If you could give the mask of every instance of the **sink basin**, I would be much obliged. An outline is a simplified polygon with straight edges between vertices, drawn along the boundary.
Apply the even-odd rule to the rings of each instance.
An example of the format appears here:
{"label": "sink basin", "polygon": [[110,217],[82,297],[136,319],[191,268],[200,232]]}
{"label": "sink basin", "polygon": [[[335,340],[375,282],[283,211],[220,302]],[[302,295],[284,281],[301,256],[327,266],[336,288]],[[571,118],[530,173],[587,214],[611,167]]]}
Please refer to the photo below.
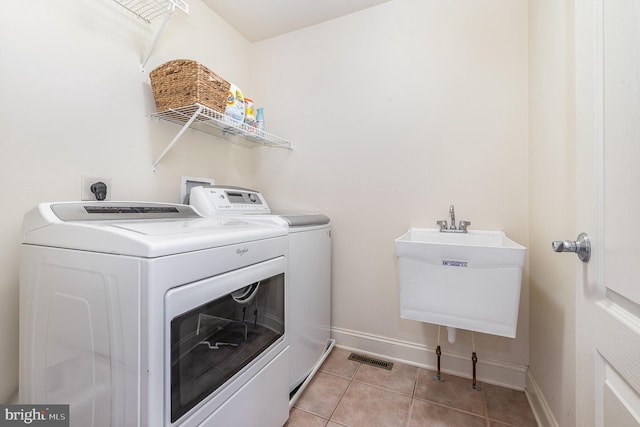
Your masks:
{"label": "sink basin", "polygon": [[401,317],[424,322],[514,338],[516,334],[522,275],[526,248],[511,240],[501,231],[470,230],[466,233],[443,233],[439,229],[413,228],[395,241],[398,260],[398,280],[400,293]]}

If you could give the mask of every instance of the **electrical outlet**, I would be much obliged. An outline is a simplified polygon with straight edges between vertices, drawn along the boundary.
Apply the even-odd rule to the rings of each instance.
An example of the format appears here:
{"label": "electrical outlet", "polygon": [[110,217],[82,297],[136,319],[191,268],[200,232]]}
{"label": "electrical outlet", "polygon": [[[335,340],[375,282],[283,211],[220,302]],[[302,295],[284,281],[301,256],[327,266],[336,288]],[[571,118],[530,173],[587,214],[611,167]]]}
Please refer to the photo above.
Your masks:
{"label": "electrical outlet", "polygon": [[81,200],[86,201],[97,201],[95,194],[91,190],[92,185],[99,182],[103,182],[107,187],[107,191],[105,200],[111,200],[111,194],[112,190],[111,183],[111,179],[107,177],[81,176]]}

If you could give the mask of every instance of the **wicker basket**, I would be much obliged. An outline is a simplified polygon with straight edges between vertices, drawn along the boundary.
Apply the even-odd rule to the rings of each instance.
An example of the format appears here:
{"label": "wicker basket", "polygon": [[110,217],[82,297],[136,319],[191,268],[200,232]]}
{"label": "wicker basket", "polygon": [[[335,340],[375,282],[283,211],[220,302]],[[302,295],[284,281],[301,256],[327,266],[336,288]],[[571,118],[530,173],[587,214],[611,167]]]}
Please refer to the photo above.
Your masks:
{"label": "wicker basket", "polygon": [[157,111],[161,112],[171,109],[188,106],[198,103],[224,114],[230,84],[224,79],[196,61],[184,59],[177,59],[165,63],[153,70],[150,74],[150,78]]}

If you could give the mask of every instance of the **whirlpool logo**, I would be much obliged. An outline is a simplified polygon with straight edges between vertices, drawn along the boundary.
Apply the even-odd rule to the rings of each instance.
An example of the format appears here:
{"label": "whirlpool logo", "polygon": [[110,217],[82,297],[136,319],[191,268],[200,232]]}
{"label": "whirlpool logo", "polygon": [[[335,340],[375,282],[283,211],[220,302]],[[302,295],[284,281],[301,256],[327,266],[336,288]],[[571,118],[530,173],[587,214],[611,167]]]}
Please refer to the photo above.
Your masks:
{"label": "whirlpool logo", "polygon": [[56,427],[69,427],[69,405],[0,405],[0,427],[21,426]]}
{"label": "whirlpool logo", "polygon": [[249,249],[247,247],[243,247],[241,248],[237,248],[236,250],[236,254],[240,256],[244,255],[249,252]]}
{"label": "whirlpool logo", "polygon": [[468,267],[468,263],[466,261],[450,260],[442,260],[442,265],[444,266],[457,267]]}

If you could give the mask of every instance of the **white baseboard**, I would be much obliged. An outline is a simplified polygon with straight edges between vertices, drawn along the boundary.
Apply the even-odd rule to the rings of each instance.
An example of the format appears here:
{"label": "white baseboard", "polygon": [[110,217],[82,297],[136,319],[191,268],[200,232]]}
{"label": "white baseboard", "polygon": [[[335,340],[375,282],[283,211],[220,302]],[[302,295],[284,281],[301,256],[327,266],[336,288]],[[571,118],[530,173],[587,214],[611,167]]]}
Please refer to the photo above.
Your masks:
{"label": "white baseboard", "polygon": [[530,371],[527,374],[527,387],[526,394],[539,426],[542,427],[559,427],[559,425],[555,419],[542,392]]}
{"label": "white baseboard", "polygon": [[[434,348],[419,344],[382,337],[334,327],[331,331],[331,336],[336,342],[337,347],[365,353],[382,358],[432,370],[437,370],[437,359]],[[478,358],[476,376],[478,381],[524,391],[527,385],[527,366],[519,365],[498,361]],[[472,378],[472,368],[471,355],[443,351],[441,357],[441,372],[465,378]]]}

